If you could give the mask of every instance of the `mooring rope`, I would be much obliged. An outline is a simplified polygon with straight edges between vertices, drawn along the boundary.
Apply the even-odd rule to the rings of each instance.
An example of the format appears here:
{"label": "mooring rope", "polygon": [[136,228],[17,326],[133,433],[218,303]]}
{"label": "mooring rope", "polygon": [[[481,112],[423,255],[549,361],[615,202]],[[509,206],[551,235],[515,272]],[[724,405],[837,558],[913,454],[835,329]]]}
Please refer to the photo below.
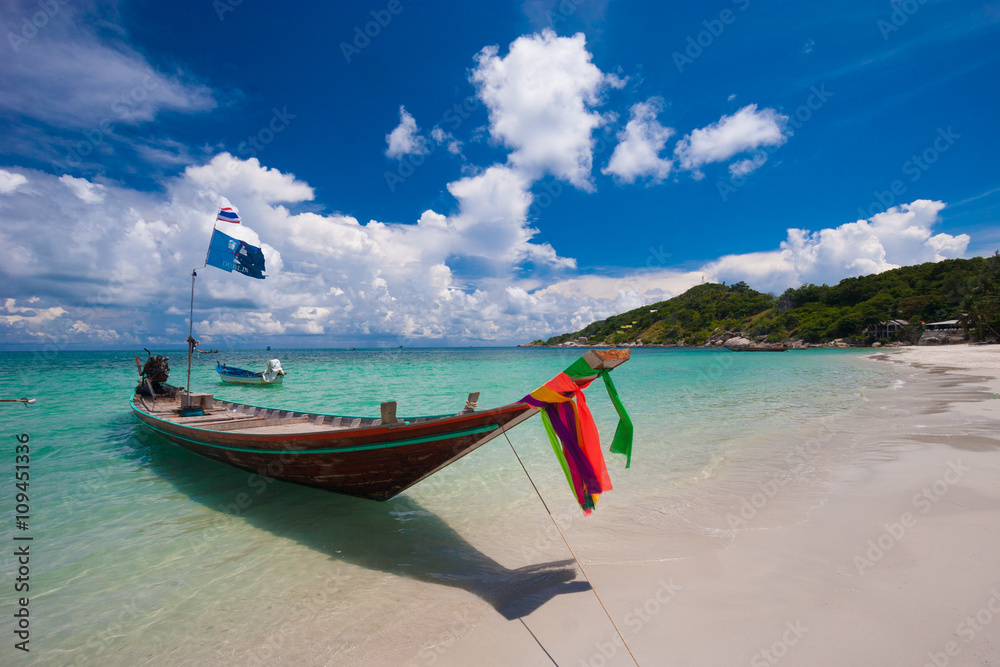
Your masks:
{"label": "mooring rope", "polygon": [[639,663],[624,637],[587,574],[581,562],[573,550],[531,477],[510,440],[505,428],[503,434],[516,458],[542,504],[560,535],[584,577],[587,581],[608,618],[636,666],[639,667]]}

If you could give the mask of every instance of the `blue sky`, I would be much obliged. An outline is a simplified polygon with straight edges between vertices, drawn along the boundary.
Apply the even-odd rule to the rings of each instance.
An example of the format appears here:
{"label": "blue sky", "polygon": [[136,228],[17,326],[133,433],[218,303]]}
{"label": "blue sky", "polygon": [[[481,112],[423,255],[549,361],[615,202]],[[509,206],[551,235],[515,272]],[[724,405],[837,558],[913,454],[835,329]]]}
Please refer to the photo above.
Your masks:
{"label": "blue sky", "polygon": [[738,281],[769,292],[926,261],[993,253],[1000,245],[1000,134],[996,131],[997,73],[1000,69],[1000,2],[842,2],[835,7],[786,2],[649,3],[578,0],[459,4],[404,0],[268,7],[238,0],[94,3],[6,2],[0,13],[0,241],[3,245],[0,345],[8,349],[174,345],[186,336],[190,270],[201,265],[218,206],[230,202],[263,242],[269,277],[262,282],[208,268],[198,274],[195,335],[212,346],[468,345],[517,343],[581,327],[594,319],[673,296],[702,281]]}

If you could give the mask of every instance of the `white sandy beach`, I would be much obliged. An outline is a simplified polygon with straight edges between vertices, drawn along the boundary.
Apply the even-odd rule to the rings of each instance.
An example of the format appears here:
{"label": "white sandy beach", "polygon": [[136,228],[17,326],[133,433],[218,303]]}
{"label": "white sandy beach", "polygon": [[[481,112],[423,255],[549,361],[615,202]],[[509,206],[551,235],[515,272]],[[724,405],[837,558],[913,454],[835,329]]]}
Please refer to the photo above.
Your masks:
{"label": "white sandy beach", "polygon": [[[1000,663],[1000,441],[997,432],[997,393],[1000,389],[1000,346],[910,348],[876,353],[871,363],[897,363],[900,377],[895,387],[872,397],[860,422],[823,427],[801,457],[789,456],[788,465],[801,460],[824,470],[823,483],[809,489],[781,485],[781,472],[746,483],[744,492],[689,514],[692,522],[731,535],[725,545],[690,557],[660,561],[644,552],[630,561],[629,528],[623,529],[620,559],[589,556],[582,535],[568,534],[597,589],[641,665],[793,665],[802,666],[987,665]],[[495,613],[478,614],[471,622],[456,614],[414,652],[410,645],[363,656],[365,664],[602,666],[634,664],[591,591],[556,596],[523,619],[508,620]],[[676,552],[677,534],[646,535]],[[560,543],[548,555],[570,557]]]}

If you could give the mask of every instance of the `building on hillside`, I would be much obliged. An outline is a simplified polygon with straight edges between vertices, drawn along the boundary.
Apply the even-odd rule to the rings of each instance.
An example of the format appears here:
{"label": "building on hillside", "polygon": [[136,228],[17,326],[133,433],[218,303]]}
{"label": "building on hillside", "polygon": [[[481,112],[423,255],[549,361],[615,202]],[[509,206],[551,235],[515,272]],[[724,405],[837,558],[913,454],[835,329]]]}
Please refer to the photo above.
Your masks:
{"label": "building on hillside", "polygon": [[961,322],[957,319],[943,321],[927,323],[924,323],[924,331],[956,331],[961,329]]}
{"label": "building on hillside", "polygon": [[909,324],[907,320],[893,319],[869,326],[866,333],[877,339],[888,338],[893,337],[905,327]]}

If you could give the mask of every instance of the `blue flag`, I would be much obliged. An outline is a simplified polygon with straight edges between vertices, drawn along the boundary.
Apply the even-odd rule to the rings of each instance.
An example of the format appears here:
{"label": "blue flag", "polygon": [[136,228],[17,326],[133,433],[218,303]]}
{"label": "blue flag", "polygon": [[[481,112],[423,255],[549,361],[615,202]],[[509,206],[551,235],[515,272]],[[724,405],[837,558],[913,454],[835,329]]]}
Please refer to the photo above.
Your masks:
{"label": "blue flag", "polygon": [[208,265],[216,267],[226,271],[235,271],[253,278],[264,279],[265,261],[261,248],[228,235],[218,229],[214,229],[206,262]]}

